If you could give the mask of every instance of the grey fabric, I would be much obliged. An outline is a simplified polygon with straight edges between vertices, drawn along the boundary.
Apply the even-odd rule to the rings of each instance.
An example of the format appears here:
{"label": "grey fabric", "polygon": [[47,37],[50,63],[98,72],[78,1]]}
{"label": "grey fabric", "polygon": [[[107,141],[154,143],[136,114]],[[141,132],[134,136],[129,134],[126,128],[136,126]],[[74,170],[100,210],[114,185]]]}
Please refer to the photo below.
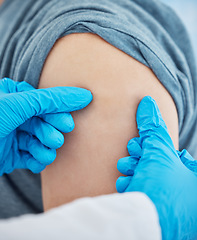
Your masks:
{"label": "grey fabric", "polygon": [[[133,57],[153,70],[155,74],[174,99],[178,112],[179,124],[180,149],[186,148],[195,157],[197,157],[197,149],[196,145],[197,131],[197,110],[196,103],[197,77],[196,66],[191,45],[186,31],[182,23],[173,11],[162,3],[157,0],[65,0],[30,0],[26,1],[20,0],[6,0],[0,9],[0,77],[10,77],[17,81],[24,80],[37,87],[44,62],[49,52],[57,39],[68,34],[76,32],[91,32],[97,34],[111,44]],[[9,199],[14,199],[15,195],[14,191],[7,190],[7,183],[6,178],[14,178],[15,184],[17,185],[23,171],[19,171],[10,176],[5,176],[0,179],[2,186],[1,192],[5,192],[0,198],[0,216],[3,208],[7,209],[9,215],[27,212],[27,207],[29,212],[37,212],[31,209],[31,204],[38,200],[40,188],[34,189],[35,193],[31,195],[31,202],[21,207],[16,211],[12,209],[12,213],[9,212],[10,205],[15,203]],[[24,187],[28,194],[34,184],[33,177],[28,190]],[[19,187],[23,192],[23,183]],[[21,201],[19,196],[16,201]],[[36,183],[38,176],[35,176]]]}
{"label": "grey fabric", "polygon": [[8,175],[6,174],[0,178],[0,218],[7,218],[15,216],[19,216],[23,214],[32,213],[39,213],[43,211],[41,193],[40,188],[41,190],[40,183],[40,174],[36,175],[27,170],[17,170]]}

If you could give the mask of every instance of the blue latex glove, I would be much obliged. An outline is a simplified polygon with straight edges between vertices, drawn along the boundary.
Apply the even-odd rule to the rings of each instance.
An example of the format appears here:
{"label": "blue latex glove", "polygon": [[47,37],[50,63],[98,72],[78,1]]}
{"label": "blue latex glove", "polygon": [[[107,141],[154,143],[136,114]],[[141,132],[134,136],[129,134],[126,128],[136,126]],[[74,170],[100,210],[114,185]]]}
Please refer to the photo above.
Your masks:
{"label": "blue latex glove", "polygon": [[88,105],[92,100],[92,95],[90,91],[81,88],[69,87],[58,87],[43,89],[35,89],[27,83],[23,82],[19,83],[7,78],[0,80],[0,175],[11,172],[17,168],[21,168],[30,169],[32,172],[37,173],[41,172],[47,165],[53,162],[56,156],[56,149],[62,146],[64,142],[63,134],[59,131],[65,132],[69,132],[73,130],[74,126],[74,122],[70,112],[82,109]]}
{"label": "blue latex glove", "polygon": [[139,106],[137,112],[137,123],[140,137],[130,140],[127,146],[130,156],[119,160],[117,166],[120,172],[128,176],[129,177],[120,177],[117,181],[116,186],[118,192],[128,192],[137,191],[145,193],[154,203],[158,212],[162,233],[162,239],[168,240],[197,239],[197,166],[196,162],[187,151],[177,152],[174,147],[166,126],[156,103],[151,97],[144,97]]}

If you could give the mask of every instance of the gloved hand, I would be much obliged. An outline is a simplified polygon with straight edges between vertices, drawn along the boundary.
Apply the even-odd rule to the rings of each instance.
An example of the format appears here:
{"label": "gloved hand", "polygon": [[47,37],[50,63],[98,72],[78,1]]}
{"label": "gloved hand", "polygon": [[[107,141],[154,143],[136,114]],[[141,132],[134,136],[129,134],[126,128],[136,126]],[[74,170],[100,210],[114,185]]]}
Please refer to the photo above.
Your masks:
{"label": "gloved hand", "polygon": [[197,166],[196,162],[187,151],[177,152],[174,147],[166,126],[156,103],[151,97],[145,97],[139,104],[137,112],[137,123],[140,137],[130,140],[128,144],[128,149],[130,156],[119,160],[117,166],[120,172],[129,176],[127,177],[120,177],[116,182],[117,191],[122,192],[128,192],[137,191],[145,193],[154,203],[158,212],[162,233],[162,239],[168,240],[197,239]]}
{"label": "gloved hand", "polygon": [[82,109],[88,105],[92,100],[92,95],[90,91],[81,88],[69,87],[58,87],[43,89],[34,89],[32,86],[25,82],[21,82],[19,83],[7,78],[0,80],[0,176],[5,173],[9,173],[18,168],[30,169],[32,172],[37,173],[41,172],[47,165],[53,162],[56,156],[56,149],[62,146],[64,142],[64,138],[61,132],[69,132],[73,130],[74,126],[74,122],[70,112]]}

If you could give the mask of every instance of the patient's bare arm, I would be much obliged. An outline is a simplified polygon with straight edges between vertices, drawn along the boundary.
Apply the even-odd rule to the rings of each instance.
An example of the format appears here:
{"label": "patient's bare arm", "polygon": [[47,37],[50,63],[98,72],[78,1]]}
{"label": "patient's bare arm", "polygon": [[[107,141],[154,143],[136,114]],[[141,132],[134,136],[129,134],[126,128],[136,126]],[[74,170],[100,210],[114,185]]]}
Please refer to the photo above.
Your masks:
{"label": "patient's bare arm", "polygon": [[44,206],[45,210],[68,202],[80,197],[101,195],[116,192],[115,185],[116,180],[119,176],[116,166],[118,159],[128,155],[126,147],[129,139],[138,135],[136,126],[135,115],[138,104],[145,95],[151,95],[157,102],[167,125],[175,146],[178,150],[178,122],[176,109],[173,100],[166,90],[160,83],[151,70],[134,59],[111,45],[95,34],[87,33],[75,33],[62,38],[55,45],[48,57],[41,76],[39,88],[44,88],[56,86],[71,86],[82,87],[90,90],[93,94],[93,101],[86,109],[73,113],[76,126],[73,132],[65,135],[65,143],[63,147],[58,150],[57,157],[54,163],[47,167],[42,174],[42,189]]}

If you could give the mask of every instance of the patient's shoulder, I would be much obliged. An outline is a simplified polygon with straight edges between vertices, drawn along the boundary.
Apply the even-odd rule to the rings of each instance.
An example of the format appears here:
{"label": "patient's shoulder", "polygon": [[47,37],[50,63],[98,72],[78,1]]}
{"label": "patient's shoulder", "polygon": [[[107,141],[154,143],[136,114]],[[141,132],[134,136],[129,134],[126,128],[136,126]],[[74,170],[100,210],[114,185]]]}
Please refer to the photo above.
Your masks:
{"label": "patient's shoulder", "polygon": [[[139,102],[145,95],[151,95],[157,102],[160,108],[164,118],[167,122],[169,130],[177,147],[178,145],[178,122],[176,108],[174,103],[170,95],[150,69],[130,56],[110,44],[96,34],[88,33],[76,33],[65,36],[57,41],[49,54],[47,58],[41,75],[39,87],[42,88],[58,86],[73,86],[86,88],[91,90],[95,99],[97,99],[98,104],[104,108],[104,106],[110,106],[110,108],[116,108],[114,99],[116,98],[117,100],[116,104],[119,104],[128,102],[128,107],[133,108],[133,114],[135,113]],[[101,102],[108,103],[102,106]],[[107,109],[105,112],[109,112]]]}
{"label": "patient's shoulder", "polygon": [[[75,85],[79,85],[81,82],[84,87],[86,83],[90,84],[98,79],[101,85],[108,76],[108,82],[115,81],[122,83],[127,80],[127,84],[132,83],[132,79],[128,80],[130,74],[136,75],[136,77],[140,77],[140,73],[144,71],[146,72],[147,78],[156,78],[150,69],[140,63],[130,56],[110,44],[96,34],[88,33],[73,33],[61,38],[57,41],[47,57],[42,73],[39,87],[44,87],[46,81],[47,86],[57,84],[65,83]],[[117,77],[121,75],[121,79]]]}

